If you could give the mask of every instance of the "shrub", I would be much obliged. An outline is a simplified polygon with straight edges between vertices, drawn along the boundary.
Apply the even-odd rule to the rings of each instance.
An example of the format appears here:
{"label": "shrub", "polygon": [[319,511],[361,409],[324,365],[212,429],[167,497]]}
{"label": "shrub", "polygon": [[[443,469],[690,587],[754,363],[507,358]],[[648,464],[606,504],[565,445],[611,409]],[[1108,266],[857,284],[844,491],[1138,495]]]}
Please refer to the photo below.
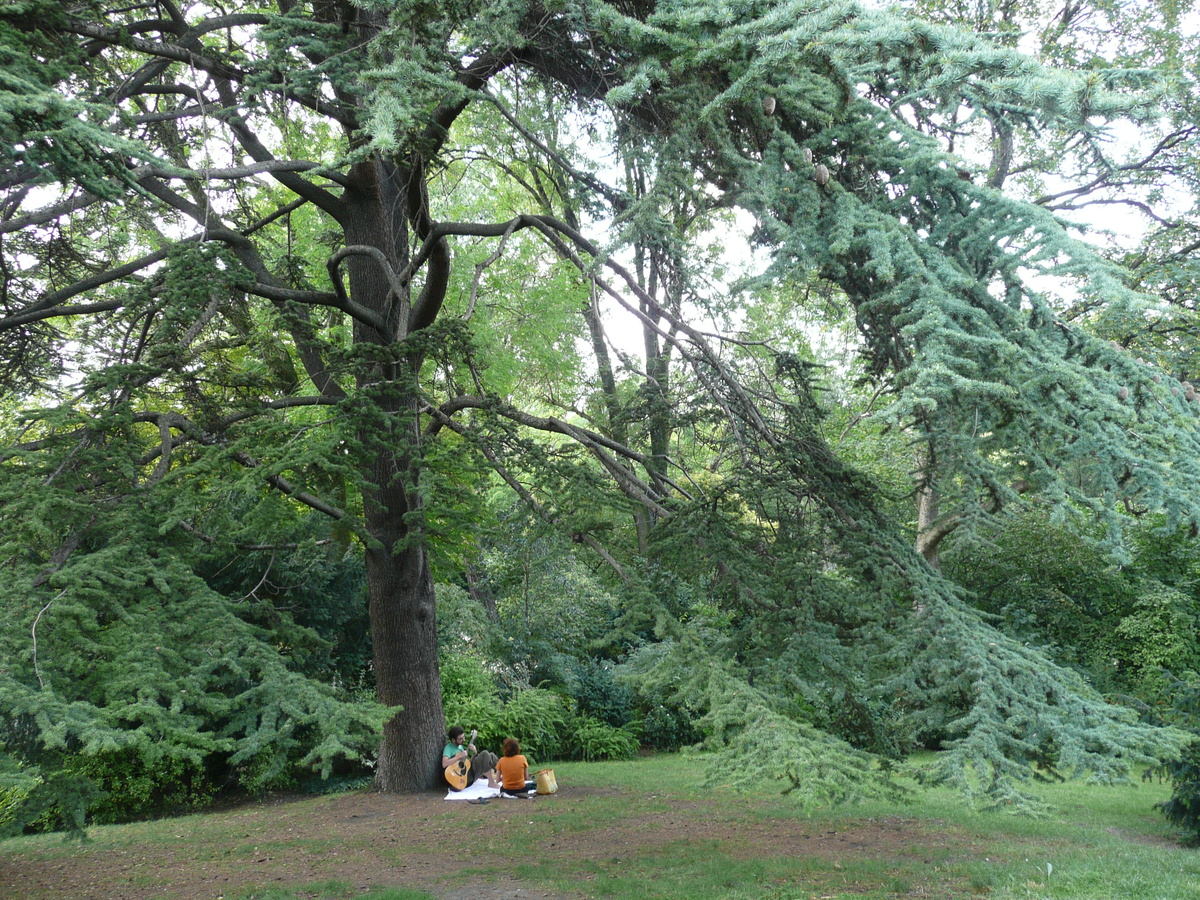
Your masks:
{"label": "shrub", "polygon": [[477,745],[481,747],[495,747],[503,738],[502,709],[494,679],[478,658],[466,655],[454,655],[441,660],[440,667],[444,713],[447,727],[458,725],[469,731],[473,729],[479,732]]}
{"label": "shrub", "polygon": [[635,693],[626,685],[617,680],[611,665],[591,660],[570,658],[569,664],[565,666],[565,685],[581,714],[593,717],[615,728],[627,725],[636,718]]}
{"label": "shrub", "polygon": [[1113,632],[1110,642],[1126,669],[1128,685],[1137,691],[1141,698],[1152,702],[1161,699],[1170,679],[1164,679],[1163,669],[1179,672],[1200,669],[1200,643],[1197,639],[1199,618],[1195,598],[1183,592],[1151,580],[1139,584],[1140,589],[1132,611],[1120,620]]}
{"label": "shrub", "polygon": [[1176,723],[1196,733],[1197,739],[1185,747],[1180,757],[1165,764],[1162,769],[1172,782],[1172,795],[1168,800],[1156,805],[1168,820],[1181,829],[1185,841],[1193,845],[1200,844],[1200,685],[1193,676],[1189,682],[1172,678],[1169,673],[1163,673],[1171,682],[1175,697],[1174,719]]}
{"label": "shrub", "polygon": [[635,755],[640,745],[638,738],[629,727],[614,727],[591,716],[582,715],[577,717],[570,723],[571,729],[566,742],[567,755],[574,758],[590,761],[609,759],[627,759]]}
{"label": "shrub", "polygon": [[451,695],[444,698],[444,713],[448,728],[458,724],[467,731],[478,730],[477,746],[481,748],[493,748],[498,746],[505,736],[505,719],[500,702],[493,696],[482,697],[458,695]]}
{"label": "shrub", "polygon": [[[88,807],[89,820],[98,824],[111,824],[190,810],[207,804],[217,791],[201,765],[186,759],[162,756],[152,760],[146,758],[135,749],[128,748],[94,755],[76,755],[68,757],[63,767],[65,771],[87,780],[97,788],[98,794]],[[62,827],[57,820],[51,827]]]}
{"label": "shrub", "polygon": [[[497,750],[506,736],[517,737],[526,755],[544,759],[621,759],[635,755],[639,745],[636,727],[628,722],[633,715],[631,691],[616,682],[610,669],[604,665],[559,655],[556,661],[568,675],[569,687],[578,687],[587,703],[552,689],[526,687],[516,689],[505,702],[500,701],[495,681],[480,660],[467,656],[456,656],[446,660],[442,667],[443,702],[447,724],[478,730],[477,746]],[[612,723],[592,713],[597,709],[620,721]]]}
{"label": "shrub", "polygon": [[524,754],[543,758],[562,758],[567,736],[568,711],[566,703],[560,695],[546,689],[528,688],[519,691],[504,705],[500,717],[499,726],[502,732],[498,737],[512,736],[520,740]]}
{"label": "shrub", "polygon": [[465,655],[455,655],[441,659],[439,663],[443,700],[453,697],[472,698],[495,698],[497,691],[495,681],[479,659]]}
{"label": "shrub", "polygon": [[276,791],[286,791],[295,789],[298,784],[296,768],[288,759],[282,757],[272,749],[267,748],[237,766],[236,772],[238,785],[252,796],[260,796]]}
{"label": "shrub", "polygon": [[678,688],[680,682],[674,677],[657,675],[647,678],[648,674],[655,672],[667,656],[672,646],[670,642],[643,645],[631,653],[626,661],[617,668],[616,677],[623,683],[631,685],[635,689],[643,742],[654,750],[673,751],[682,747],[699,743],[704,736],[693,724],[696,714]]}
{"label": "shrub", "polygon": [[701,733],[693,726],[691,714],[681,708],[660,703],[655,703],[647,708],[642,721],[641,729],[643,742],[653,749],[661,751],[674,751],[686,746],[698,743],[702,738]]}
{"label": "shrub", "polygon": [[883,700],[865,700],[850,690],[844,688],[835,691],[831,699],[831,707],[825,729],[856,748],[890,759],[897,760],[913,749],[916,740],[905,730],[903,717],[891,703]]}

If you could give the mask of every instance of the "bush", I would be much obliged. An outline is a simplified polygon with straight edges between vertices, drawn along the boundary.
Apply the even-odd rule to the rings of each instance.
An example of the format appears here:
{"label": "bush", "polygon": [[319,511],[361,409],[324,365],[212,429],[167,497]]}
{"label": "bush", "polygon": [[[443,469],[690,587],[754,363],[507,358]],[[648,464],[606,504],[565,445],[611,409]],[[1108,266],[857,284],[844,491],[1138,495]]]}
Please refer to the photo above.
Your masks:
{"label": "bush", "polygon": [[903,728],[904,718],[890,702],[879,700],[864,700],[849,689],[839,689],[831,699],[831,707],[825,729],[856,748],[893,760],[899,760],[914,748],[915,738]]}
{"label": "bush", "polygon": [[636,718],[636,696],[630,688],[616,679],[612,666],[604,663],[586,659],[569,658],[569,663],[564,666],[565,686],[577,705],[580,714],[593,717],[615,728],[627,725]]}
{"label": "bush", "polygon": [[295,789],[298,785],[296,768],[287,758],[268,748],[243,762],[236,767],[237,785],[252,796],[261,796],[277,791],[287,791]]}
{"label": "bush", "polygon": [[[559,655],[555,661],[582,697],[565,696],[556,690],[526,687],[515,690],[507,701],[501,702],[494,679],[480,660],[467,656],[454,656],[442,664],[443,703],[447,724],[478,730],[477,746],[498,751],[503,739],[512,735],[521,743],[523,752],[532,758],[593,760],[630,758],[639,748],[637,728],[628,722],[633,717],[632,692],[616,682],[610,669],[604,665]],[[619,721],[614,724],[592,713],[597,710]]]}
{"label": "bush", "polygon": [[[153,760],[145,759],[137,750],[130,748],[93,755],[77,755],[68,757],[63,767],[64,771],[86,780],[97,788],[98,794],[88,807],[88,818],[96,824],[111,824],[182,812],[206,805],[217,791],[203,767],[187,759],[163,756]],[[57,820],[49,824],[52,829],[61,828],[63,823]]]}
{"label": "bush", "polygon": [[692,716],[681,708],[660,703],[656,703],[647,708],[642,721],[642,739],[645,744],[655,750],[664,751],[673,751],[699,742],[702,736],[692,723]]}
{"label": "bush", "polygon": [[457,724],[467,731],[475,730],[479,733],[476,741],[477,747],[495,749],[506,735],[505,730],[503,707],[494,696],[482,697],[451,695],[443,699],[445,719],[449,728]]}
{"label": "bush", "polygon": [[1109,642],[1121,660],[1126,682],[1141,698],[1150,702],[1158,702],[1169,689],[1169,678],[1163,678],[1163,669],[1177,672],[1200,670],[1200,643],[1197,639],[1199,617],[1195,597],[1150,579],[1139,584],[1139,591],[1131,612],[1120,620],[1113,632]]}
{"label": "bush", "polygon": [[478,732],[477,747],[498,751],[503,739],[510,736],[518,738],[525,754],[546,757],[563,756],[562,746],[568,732],[569,702],[553,691],[534,688],[519,689],[505,702],[500,701],[495,681],[480,660],[465,655],[445,660],[441,668],[444,712],[448,726],[459,725],[469,731],[473,729]]}
{"label": "bush", "polygon": [[566,702],[559,694],[545,689],[528,688],[517,692],[504,706],[500,716],[499,727],[503,733],[498,735],[500,740],[508,736],[516,737],[520,742],[524,754],[546,759],[563,757],[568,733],[567,727],[569,712]]}
{"label": "bush", "polygon": [[479,659],[465,655],[456,655],[441,659],[440,668],[444,715],[448,727],[459,725],[468,731],[477,730],[479,734],[477,741],[479,747],[496,747],[502,739],[501,708],[495,681]]}
{"label": "bush", "polygon": [[639,740],[630,727],[614,727],[591,716],[582,715],[576,717],[571,723],[571,730],[566,742],[567,755],[571,758],[593,761],[608,759],[628,759],[635,755],[640,745]]}
{"label": "bush", "polygon": [[465,655],[455,655],[441,659],[439,663],[442,693],[444,701],[449,698],[484,698],[495,699],[497,692],[495,681],[479,659]]}
{"label": "bush", "polygon": [[1173,719],[1175,723],[1196,733],[1199,738],[1185,747],[1179,758],[1167,763],[1161,768],[1170,779],[1173,788],[1171,798],[1156,806],[1169,821],[1181,829],[1185,841],[1193,845],[1200,844],[1200,685],[1192,674],[1190,681],[1174,679],[1168,672],[1163,675],[1170,680],[1175,696]]}

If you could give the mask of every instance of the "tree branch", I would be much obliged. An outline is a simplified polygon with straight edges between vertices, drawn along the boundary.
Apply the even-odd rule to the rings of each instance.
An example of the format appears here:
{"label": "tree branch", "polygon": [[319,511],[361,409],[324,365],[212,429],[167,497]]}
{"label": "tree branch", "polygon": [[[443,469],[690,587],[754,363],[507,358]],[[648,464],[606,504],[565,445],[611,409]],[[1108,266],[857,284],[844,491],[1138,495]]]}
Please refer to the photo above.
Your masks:
{"label": "tree branch", "polygon": [[348,312],[352,309],[358,309],[359,313],[349,313],[356,318],[372,327],[383,337],[389,339],[394,337],[385,320],[372,311],[353,302],[346,292],[339,270],[341,262],[348,257],[356,255],[368,256],[375,260],[383,271],[387,279],[394,300],[404,297],[404,287],[383,251],[376,247],[365,245],[349,245],[339,250],[327,260],[326,267],[335,290],[338,308]]}
{"label": "tree branch", "polygon": [[[165,62],[178,62],[208,73],[216,78],[243,84],[248,78],[249,74],[227,60],[208,55],[205,51],[212,49],[202,45],[198,39],[201,35],[218,30],[249,25],[269,25],[270,18],[258,13],[217,17],[189,27],[187,33],[180,35],[181,43],[177,44],[149,40],[134,36],[125,28],[115,28],[74,20],[68,22],[66,30],[81,37],[107,45],[136,51]],[[338,104],[332,104],[317,95],[301,94],[280,82],[281,94],[296,102],[337,122],[350,131],[357,125],[352,113]]]}
{"label": "tree branch", "polygon": [[[266,475],[264,480],[270,486],[300,503],[337,521],[347,521],[355,534],[365,541],[367,537],[345,511],[322,500],[314,495],[299,489],[280,474]],[[202,445],[220,447],[221,443],[215,435],[208,433],[182,415],[173,412],[169,413],[142,412],[135,415],[132,421],[151,422],[157,424],[161,429],[165,426],[185,433]],[[231,459],[249,470],[261,468],[261,463],[243,451],[228,451]],[[296,402],[282,401],[288,405],[303,405]]]}
{"label": "tree branch", "polygon": [[324,164],[303,160],[289,160],[268,159],[241,166],[221,169],[191,169],[180,167],[146,167],[136,170],[134,174],[139,177],[152,177],[190,181],[221,180],[237,180],[260,174],[278,174],[316,171],[325,177],[344,187],[349,186],[349,179]]}

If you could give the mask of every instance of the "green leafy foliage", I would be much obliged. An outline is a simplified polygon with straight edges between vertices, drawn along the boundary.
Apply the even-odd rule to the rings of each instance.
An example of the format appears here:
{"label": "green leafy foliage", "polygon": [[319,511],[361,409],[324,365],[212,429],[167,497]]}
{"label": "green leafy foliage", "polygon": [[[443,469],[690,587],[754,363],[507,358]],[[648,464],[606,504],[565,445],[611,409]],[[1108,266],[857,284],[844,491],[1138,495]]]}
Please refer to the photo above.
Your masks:
{"label": "green leafy foliage", "polygon": [[[129,748],[125,750],[94,754],[73,755],[66,760],[64,771],[94,785],[98,798],[88,805],[88,819],[95,824],[105,824],[178,814],[201,808],[211,801],[217,789],[205,768],[190,760],[167,757],[149,761],[137,749]],[[55,831],[68,823],[59,821],[47,822]]]}
{"label": "green leafy foliage", "polygon": [[586,761],[613,759],[626,759],[634,756],[641,745],[638,737],[627,727],[614,727],[607,723],[588,715],[579,715],[572,721],[566,743],[569,749],[565,756]]}
{"label": "green leafy foliage", "polygon": [[504,704],[497,723],[501,740],[505,736],[514,736],[520,741],[523,751],[532,758],[549,759],[568,757],[570,753],[567,741],[574,711],[559,693],[541,688],[528,688],[516,691]]}
{"label": "green leafy foliage", "polygon": [[524,686],[512,691],[506,699],[501,699],[494,679],[478,658],[458,655],[445,659],[442,664],[443,702],[447,720],[478,731],[477,746],[498,749],[506,737],[516,737],[527,757],[543,761],[555,759],[618,759],[631,757],[638,750],[639,742],[633,727],[616,727],[580,711],[576,703],[559,691]]}
{"label": "green leafy foliage", "polygon": [[1191,560],[1195,541],[1186,532],[1167,529],[1159,518],[1132,525],[1130,555],[1123,566],[1107,555],[1097,541],[1051,519],[1044,509],[1031,508],[956,537],[943,558],[947,574],[974,593],[973,605],[995,616],[1007,634],[1047,649],[1056,659],[1085,671],[1102,689],[1136,698],[1136,702],[1162,707],[1168,694],[1161,670],[1184,672],[1200,667],[1200,642],[1197,638],[1197,582]]}
{"label": "green leafy foliage", "polygon": [[1182,732],[1138,723],[1134,712],[1110,705],[1074,671],[1061,668],[1036,651],[983,624],[962,605],[949,598],[921,598],[915,614],[927,621],[898,644],[895,651],[911,664],[885,686],[888,694],[904,705],[919,734],[936,737],[942,751],[927,773],[937,781],[953,784],[975,800],[994,807],[1023,809],[1026,803],[1017,786],[1031,776],[1055,778],[1088,774],[1100,782],[1127,781],[1132,767],[1171,757],[1188,738]]}
{"label": "green leafy foliage", "polygon": [[614,667],[602,661],[566,657],[563,662],[562,684],[581,714],[603,722],[612,727],[620,727],[628,724],[634,719],[635,697],[633,690],[618,679]]}
{"label": "green leafy foliage", "polygon": [[[105,126],[116,110],[96,99],[62,94],[57,84],[80,77],[89,62],[71,40],[59,40],[56,33],[67,18],[61,4],[42,0],[25,2],[6,3],[0,11],[0,139],[5,167],[40,183],[79,184],[100,196],[115,200],[132,181],[123,161],[127,155],[148,158],[140,144],[124,139]],[[19,26],[23,21],[37,21],[40,27],[33,32]]]}
{"label": "green leafy foliage", "polygon": [[645,745],[658,751],[676,751],[700,742],[701,734],[696,727],[689,710],[650,699],[643,703],[644,708],[641,715],[642,740]]}

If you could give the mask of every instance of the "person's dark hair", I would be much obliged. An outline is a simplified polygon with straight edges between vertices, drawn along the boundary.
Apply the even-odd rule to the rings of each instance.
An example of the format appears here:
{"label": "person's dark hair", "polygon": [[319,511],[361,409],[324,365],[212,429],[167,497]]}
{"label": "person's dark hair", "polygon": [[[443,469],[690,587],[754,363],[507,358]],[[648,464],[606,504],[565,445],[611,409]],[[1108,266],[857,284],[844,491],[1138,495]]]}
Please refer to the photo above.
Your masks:
{"label": "person's dark hair", "polygon": [[520,752],[520,746],[518,740],[512,737],[504,739],[502,746],[504,756],[508,757],[517,756]]}
{"label": "person's dark hair", "polygon": [[448,735],[451,741],[457,743],[459,738],[464,735],[465,731],[461,726],[455,726],[449,729]]}

